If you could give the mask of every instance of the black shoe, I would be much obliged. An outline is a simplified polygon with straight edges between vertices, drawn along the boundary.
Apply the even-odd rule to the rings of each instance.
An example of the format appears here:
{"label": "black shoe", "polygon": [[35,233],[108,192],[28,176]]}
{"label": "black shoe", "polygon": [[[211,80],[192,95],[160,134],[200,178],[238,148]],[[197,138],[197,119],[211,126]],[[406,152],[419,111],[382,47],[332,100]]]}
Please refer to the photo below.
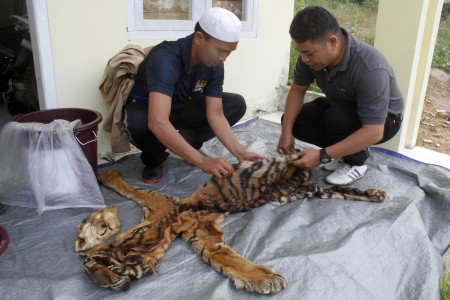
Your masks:
{"label": "black shoe", "polygon": [[163,174],[162,170],[162,166],[153,167],[149,167],[147,166],[143,169],[142,173],[142,177],[144,182],[147,183],[156,183],[160,181],[161,181]]}

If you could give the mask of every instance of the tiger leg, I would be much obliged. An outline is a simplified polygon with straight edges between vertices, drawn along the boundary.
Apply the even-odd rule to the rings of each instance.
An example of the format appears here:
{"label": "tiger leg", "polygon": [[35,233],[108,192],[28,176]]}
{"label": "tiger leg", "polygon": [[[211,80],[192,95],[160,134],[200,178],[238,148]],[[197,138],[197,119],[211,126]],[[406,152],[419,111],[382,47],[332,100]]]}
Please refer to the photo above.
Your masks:
{"label": "tiger leg", "polygon": [[173,206],[173,204],[177,199],[174,197],[155,191],[151,190],[147,190],[134,186],[125,181],[120,173],[114,170],[109,170],[101,172],[97,176],[97,180],[103,185],[112,189],[123,196],[129,199],[134,201],[138,204],[143,207],[147,207],[151,211],[158,211],[165,208],[162,206]]}
{"label": "tiger leg", "polygon": [[224,244],[223,232],[219,225],[223,220],[224,215],[219,213],[215,213],[197,212],[195,217],[197,221],[194,225],[186,229],[182,234],[183,239],[191,244],[194,251],[200,255],[203,260],[207,263],[215,270],[230,278],[233,281],[236,288],[243,288],[247,291],[262,294],[270,294],[278,292],[287,285],[284,278],[272,268],[265,266],[255,264],[241,256],[231,248]]}
{"label": "tiger leg", "polygon": [[123,265],[112,257],[113,247],[111,244],[99,245],[102,247],[96,247],[97,249],[96,253],[91,253],[86,259],[84,263],[84,267],[86,271],[94,282],[99,286],[103,288],[111,288],[117,291],[124,291],[128,290],[130,285],[131,279],[129,276],[125,276],[110,269],[114,266]]}
{"label": "tiger leg", "polygon": [[324,199],[341,199],[362,201],[369,202],[382,202],[385,200],[386,194],[384,191],[376,189],[368,189],[364,191],[355,188],[340,186],[333,186],[333,187],[321,190],[320,197]]}
{"label": "tiger leg", "polygon": [[141,278],[145,275],[153,274],[155,270],[157,262],[164,254],[166,250],[159,248],[147,253],[130,253],[123,257],[114,257],[111,255],[105,255],[101,253],[88,257],[84,263],[85,269],[95,283],[102,288],[110,288],[118,292],[125,291],[129,289],[132,280]]}
{"label": "tiger leg", "polygon": [[141,229],[141,228],[152,224],[152,222],[143,220],[144,221],[121,233],[116,235],[115,237],[115,241],[118,242],[122,241],[123,240],[131,233],[132,233],[137,230]]}
{"label": "tiger leg", "polygon": [[300,199],[309,198],[315,196],[320,188],[318,187],[317,183],[310,181],[305,182],[303,178],[295,177],[289,180],[286,180],[271,188],[271,190],[264,194],[263,197],[270,197],[272,201],[277,201],[283,204],[295,201]]}
{"label": "tiger leg", "polygon": [[170,245],[177,235],[173,232],[170,218],[169,218],[156,225],[145,225],[130,231],[114,244],[104,244],[97,248],[95,252],[89,252],[84,264],[86,270],[96,284],[104,288],[111,288],[117,291],[123,291],[128,289],[131,281],[153,273],[155,272],[157,263],[164,255]]}
{"label": "tiger leg", "polygon": [[[158,226],[146,225],[140,227],[131,232],[130,234],[122,237],[122,239],[115,244],[115,250],[114,254],[119,258],[123,265],[116,268],[120,271],[120,274],[128,276],[133,279],[138,279],[146,275],[152,274],[155,272],[157,263],[165,254],[170,245],[177,236],[170,224],[171,222],[170,218],[161,221]],[[110,270],[115,270],[117,269],[111,266]]]}

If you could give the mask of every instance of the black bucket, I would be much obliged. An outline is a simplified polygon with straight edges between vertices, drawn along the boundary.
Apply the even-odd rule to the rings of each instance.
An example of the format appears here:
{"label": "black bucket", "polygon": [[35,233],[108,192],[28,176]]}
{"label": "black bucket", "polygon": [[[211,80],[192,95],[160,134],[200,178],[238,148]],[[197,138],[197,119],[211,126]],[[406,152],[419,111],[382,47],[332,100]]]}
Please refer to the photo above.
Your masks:
{"label": "black bucket", "polygon": [[74,128],[74,135],[93,170],[95,175],[97,175],[97,137],[98,125],[102,120],[101,114],[92,110],[76,108],[62,108],[60,109],[54,109],[42,110],[22,115],[16,118],[15,121],[23,123],[37,122],[47,124],[52,122],[57,119],[63,119],[71,122],[80,119],[83,125]]}

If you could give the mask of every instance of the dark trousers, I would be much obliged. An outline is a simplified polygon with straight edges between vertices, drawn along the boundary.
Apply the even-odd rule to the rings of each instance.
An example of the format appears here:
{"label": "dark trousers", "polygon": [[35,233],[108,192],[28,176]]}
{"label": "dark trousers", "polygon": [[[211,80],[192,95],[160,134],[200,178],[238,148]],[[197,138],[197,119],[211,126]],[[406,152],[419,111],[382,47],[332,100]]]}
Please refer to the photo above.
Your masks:
{"label": "dark trousers", "polygon": [[[169,154],[166,152],[166,148],[148,128],[148,101],[130,101],[124,108],[124,122],[125,129],[130,137],[130,142],[142,151],[141,155],[141,159],[145,166],[153,167],[161,165],[167,158]],[[169,119],[172,124],[186,140],[192,146],[197,149],[201,148],[202,143],[214,137],[214,133],[207,122],[205,96],[192,100],[188,104],[182,108],[170,113]],[[241,95],[224,92],[222,96],[223,112],[231,127],[235,124],[242,118],[246,111],[246,104],[244,99]]]}
{"label": "dark trousers", "polygon": [[[326,102],[325,98],[321,97],[310,102],[305,103],[293,126],[293,134],[295,138],[318,146],[324,148],[341,141],[362,127],[360,120],[357,114],[355,105],[344,103],[345,104],[331,105]],[[401,115],[396,115],[388,114],[384,126],[384,133],[383,137],[376,145],[390,140],[400,129],[401,121]],[[365,149],[356,153],[343,157],[344,162],[350,165],[363,165],[369,156],[367,149]]]}

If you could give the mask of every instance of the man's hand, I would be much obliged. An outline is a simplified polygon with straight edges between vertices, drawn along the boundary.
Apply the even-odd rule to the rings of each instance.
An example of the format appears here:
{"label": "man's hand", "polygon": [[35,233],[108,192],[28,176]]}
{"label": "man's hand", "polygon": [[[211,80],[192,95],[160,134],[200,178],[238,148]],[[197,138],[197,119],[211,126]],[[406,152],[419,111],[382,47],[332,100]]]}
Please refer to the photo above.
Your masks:
{"label": "man's hand", "polygon": [[307,149],[305,150],[304,150],[299,153],[300,159],[294,161],[293,164],[298,167],[304,169],[310,169],[319,165],[320,163],[320,150],[312,149]]}
{"label": "man's hand", "polygon": [[295,149],[295,143],[294,136],[291,134],[282,134],[279,139],[279,142],[277,148],[277,152],[280,154],[291,154],[296,152]]}
{"label": "man's hand", "polygon": [[246,152],[239,158],[238,159],[241,164],[244,161],[251,161],[255,162],[264,159],[264,156],[261,155],[253,152]]}
{"label": "man's hand", "polygon": [[207,173],[212,175],[217,178],[221,178],[229,176],[233,174],[234,173],[234,169],[233,167],[226,159],[222,158],[207,158],[205,157],[201,164],[196,167],[198,167],[203,171]]}
{"label": "man's hand", "polygon": [[[214,176],[218,178],[222,178],[230,176],[234,173],[234,168],[226,159],[222,158],[207,158],[205,157],[202,163],[196,166],[205,172]],[[240,163],[244,161],[258,161],[264,158],[264,157],[256,153],[250,152],[245,152],[242,157],[239,161]]]}

